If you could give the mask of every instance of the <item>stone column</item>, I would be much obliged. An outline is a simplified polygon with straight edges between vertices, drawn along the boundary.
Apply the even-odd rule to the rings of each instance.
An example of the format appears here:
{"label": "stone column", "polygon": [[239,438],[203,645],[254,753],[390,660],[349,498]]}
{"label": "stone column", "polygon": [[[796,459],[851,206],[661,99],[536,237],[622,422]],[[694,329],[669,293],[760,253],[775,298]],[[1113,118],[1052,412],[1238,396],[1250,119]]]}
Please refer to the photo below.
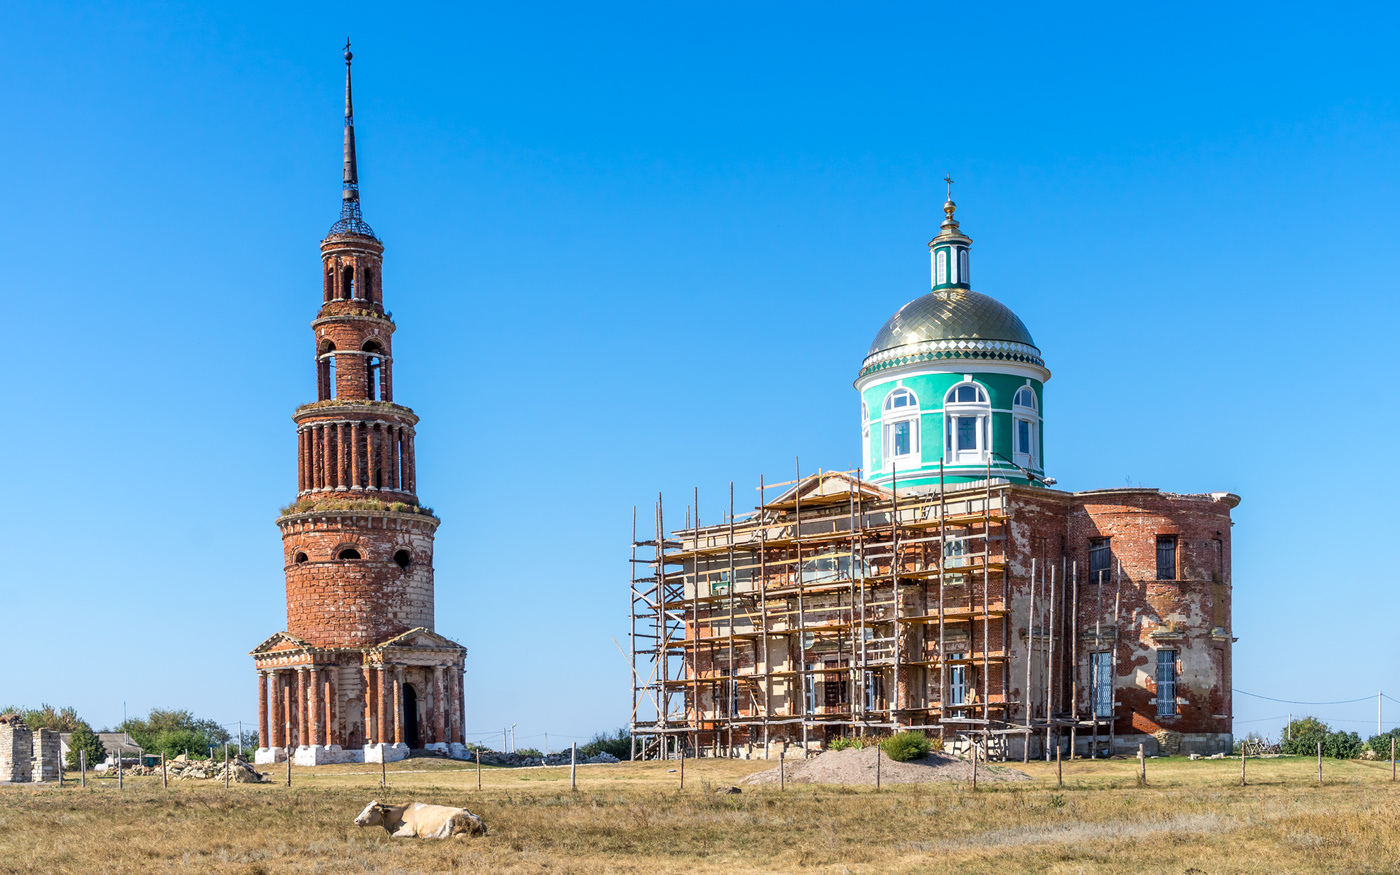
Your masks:
{"label": "stone column", "polygon": [[258,675],[258,685],[259,693],[258,716],[259,747],[266,748],[271,747],[269,734],[268,693],[267,672],[259,670]]}
{"label": "stone column", "polygon": [[375,447],[373,423],[364,422],[366,460],[364,489],[369,490],[374,488]]}
{"label": "stone column", "polygon": [[454,740],[460,744],[465,744],[464,669],[461,665],[453,666],[452,672],[456,687],[453,700],[456,717]]}
{"label": "stone column", "polygon": [[352,489],[363,487],[359,472],[360,468],[361,442],[359,424],[352,421],[349,425],[349,440],[351,453],[350,468],[350,485]]}
{"label": "stone column", "polygon": [[416,494],[416,474],[414,460],[414,433],[413,429],[408,429],[405,439],[404,450],[405,491]]}
{"label": "stone column", "polygon": [[296,674],[294,669],[290,669],[285,672],[283,691],[283,714],[286,728],[284,744],[290,750],[296,746],[296,741],[298,706],[296,695]]}
{"label": "stone column", "polygon": [[441,721],[447,713],[447,708],[443,707],[447,702],[447,690],[442,689],[442,665],[433,665],[433,741],[440,743],[447,741],[447,731]]}
{"label": "stone column", "polygon": [[320,429],[322,445],[322,463],[323,469],[322,476],[325,490],[333,490],[335,486],[334,477],[335,466],[331,448],[332,444],[331,429],[330,425],[322,425]]}
{"label": "stone column", "polygon": [[448,707],[452,709],[449,715],[447,734],[449,743],[462,743],[462,674],[455,665],[448,666],[447,678],[448,692]]}
{"label": "stone column", "polygon": [[293,691],[294,713],[294,727],[293,744],[298,747],[306,744],[308,736],[306,732],[307,722],[306,710],[307,702],[306,686],[307,676],[306,667],[297,667],[296,672],[296,683]]}
{"label": "stone column", "polygon": [[402,427],[395,426],[392,430],[392,435],[390,444],[392,457],[389,467],[392,475],[392,488],[398,492],[401,488],[401,453]]}
{"label": "stone column", "polygon": [[303,427],[298,427],[297,431],[298,453],[298,493],[302,492],[306,490],[306,446],[305,431]]}
{"label": "stone column", "polygon": [[326,717],[323,743],[328,746],[339,744],[338,719],[338,711],[336,695],[335,682],[338,667],[332,666],[326,670],[324,707]]}
{"label": "stone column", "polygon": [[393,743],[400,744],[404,742],[403,673],[402,666],[394,666],[393,671],[393,707],[394,711],[393,722]]}
{"label": "stone column", "polygon": [[272,671],[270,675],[270,713],[271,730],[270,747],[279,748],[284,747],[285,722],[282,698],[282,672]]}
{"label": "stone column", "polygon": [[363,687],[362,703],[363,707],[363,739],[365,746],[375,743],[377,726],[375,722],[375,710],[373,696],[373,677],[371,669],[368,665],[363,665],[361,670]]}
{"label": "stone column", "polygon": [[340,467],[339,476],[339,486],[343,489],[350,489],[350,478],[348,469],[349,455],[348,437],[350,432],[348,423],[337,423],[337,439],[338,447],[337,456]]}
{"label": "stone column", "polygon": [[307,745],[314,745],[320,742],[321,718],[319,704],[320,698],[319,691],[321,671],[313,666],[307,673],[307,704],[308,716],[305,737]]}
{"label": "stone column", "polygon": [[385,667],[381,665],[376,668],[376,700],[378,716],[377,725],[377,742],[382,743],[387,743],[391,741],[386,732],[388,726],[386,709],[385,688]]}
{"label": "stone column", "polygon": [[373,441],[376,447],[374,471],[374,479],[379,484],[378,488],[387,488],[389,484],[385,473],[387,441],[382,424],[377,423],[371,427],[371,432],[374,436]]}

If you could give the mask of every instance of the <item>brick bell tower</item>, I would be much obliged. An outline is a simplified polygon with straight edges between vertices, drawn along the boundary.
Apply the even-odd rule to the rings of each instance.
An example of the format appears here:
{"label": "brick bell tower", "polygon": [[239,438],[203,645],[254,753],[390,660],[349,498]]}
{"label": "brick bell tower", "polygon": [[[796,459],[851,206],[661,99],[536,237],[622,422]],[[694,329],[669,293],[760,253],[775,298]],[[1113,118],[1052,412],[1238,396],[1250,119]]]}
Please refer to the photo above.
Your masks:
{"label": "brick bell tower", "polygon": [[351,93],[351,52],[346,44],[343,194],[341,216],[321,243],[323,302],[313,323],[317,400],[297,408],[298,493],[277,521],[283,537],[288,627],[253,649],[259,684],[259,762],[277,762],[291,755],[296,764],[396,760],[422,747],[464,756],[462,682],[465,648],[434,633],[433,544],[438,518],[418,502],[414,448],[416,414],[394,401],[392,336],[396,326],[384,305],[382,275],[384,246],[361,216]]}

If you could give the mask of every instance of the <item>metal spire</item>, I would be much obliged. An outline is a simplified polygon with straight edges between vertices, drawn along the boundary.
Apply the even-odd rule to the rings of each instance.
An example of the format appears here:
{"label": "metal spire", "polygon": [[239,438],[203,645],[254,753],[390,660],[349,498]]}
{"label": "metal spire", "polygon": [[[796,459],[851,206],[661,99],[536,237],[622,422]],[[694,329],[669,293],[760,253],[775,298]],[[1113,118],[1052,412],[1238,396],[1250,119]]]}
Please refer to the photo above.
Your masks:
{"label": "metal spire", "polygon": [[331,234],[352,233],[375,237],[372,229],[363,221],[359,196],[358,177],[353,116],[351,69],[353,55],[350,49],[351,41],[347,38],[344,53],[346,68],[345,93],[343,186],[341,218],[331,229]]}

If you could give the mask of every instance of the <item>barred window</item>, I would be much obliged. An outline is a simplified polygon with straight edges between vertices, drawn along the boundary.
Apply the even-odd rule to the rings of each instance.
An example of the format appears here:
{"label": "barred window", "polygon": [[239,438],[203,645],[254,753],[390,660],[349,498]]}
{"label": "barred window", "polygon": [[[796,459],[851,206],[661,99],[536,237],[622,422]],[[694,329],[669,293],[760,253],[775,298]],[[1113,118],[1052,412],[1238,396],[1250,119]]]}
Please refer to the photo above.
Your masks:
{"label": "barred window", "polygon": [[1159,650],[1156,673],[1157,695],[1157,716],[1162,717],[1176,716],[1176,662],[1177,652],[1173,650]]}
{"label": "barred window", "polygon": [[1158,580],[1176,580],[1176,569],[1177,537],[1173,535],[1163,535],[1157,537],[1156,563],[1157,567],[1156,576]]}
{"label": "barred window", "polygon": [[1098,717],[1113,717],[1111,663],[1111,653],[1107,651],[1091,653],[1091,697],[1094,704],[1094,714]]}

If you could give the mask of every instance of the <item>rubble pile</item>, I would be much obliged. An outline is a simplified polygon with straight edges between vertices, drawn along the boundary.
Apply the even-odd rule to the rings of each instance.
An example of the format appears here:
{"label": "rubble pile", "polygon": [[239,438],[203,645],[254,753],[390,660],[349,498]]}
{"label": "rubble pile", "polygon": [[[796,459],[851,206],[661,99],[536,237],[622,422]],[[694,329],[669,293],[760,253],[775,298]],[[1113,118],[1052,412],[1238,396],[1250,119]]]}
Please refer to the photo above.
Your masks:
{"label": "rubble pile", "polygon": [[[224,780],[224,764],[222,759],[192,760],[182,753],[168,761],[166,767],[168,778],[183,780],[203,780],[214,779],[220,781]],[[229,760],[229,781],[236,783],[271,783],[270,775],[255,770],[253,766],[239,755]],[[128,776],[161,776],[161,765],[123,765],[123,773]]]}

